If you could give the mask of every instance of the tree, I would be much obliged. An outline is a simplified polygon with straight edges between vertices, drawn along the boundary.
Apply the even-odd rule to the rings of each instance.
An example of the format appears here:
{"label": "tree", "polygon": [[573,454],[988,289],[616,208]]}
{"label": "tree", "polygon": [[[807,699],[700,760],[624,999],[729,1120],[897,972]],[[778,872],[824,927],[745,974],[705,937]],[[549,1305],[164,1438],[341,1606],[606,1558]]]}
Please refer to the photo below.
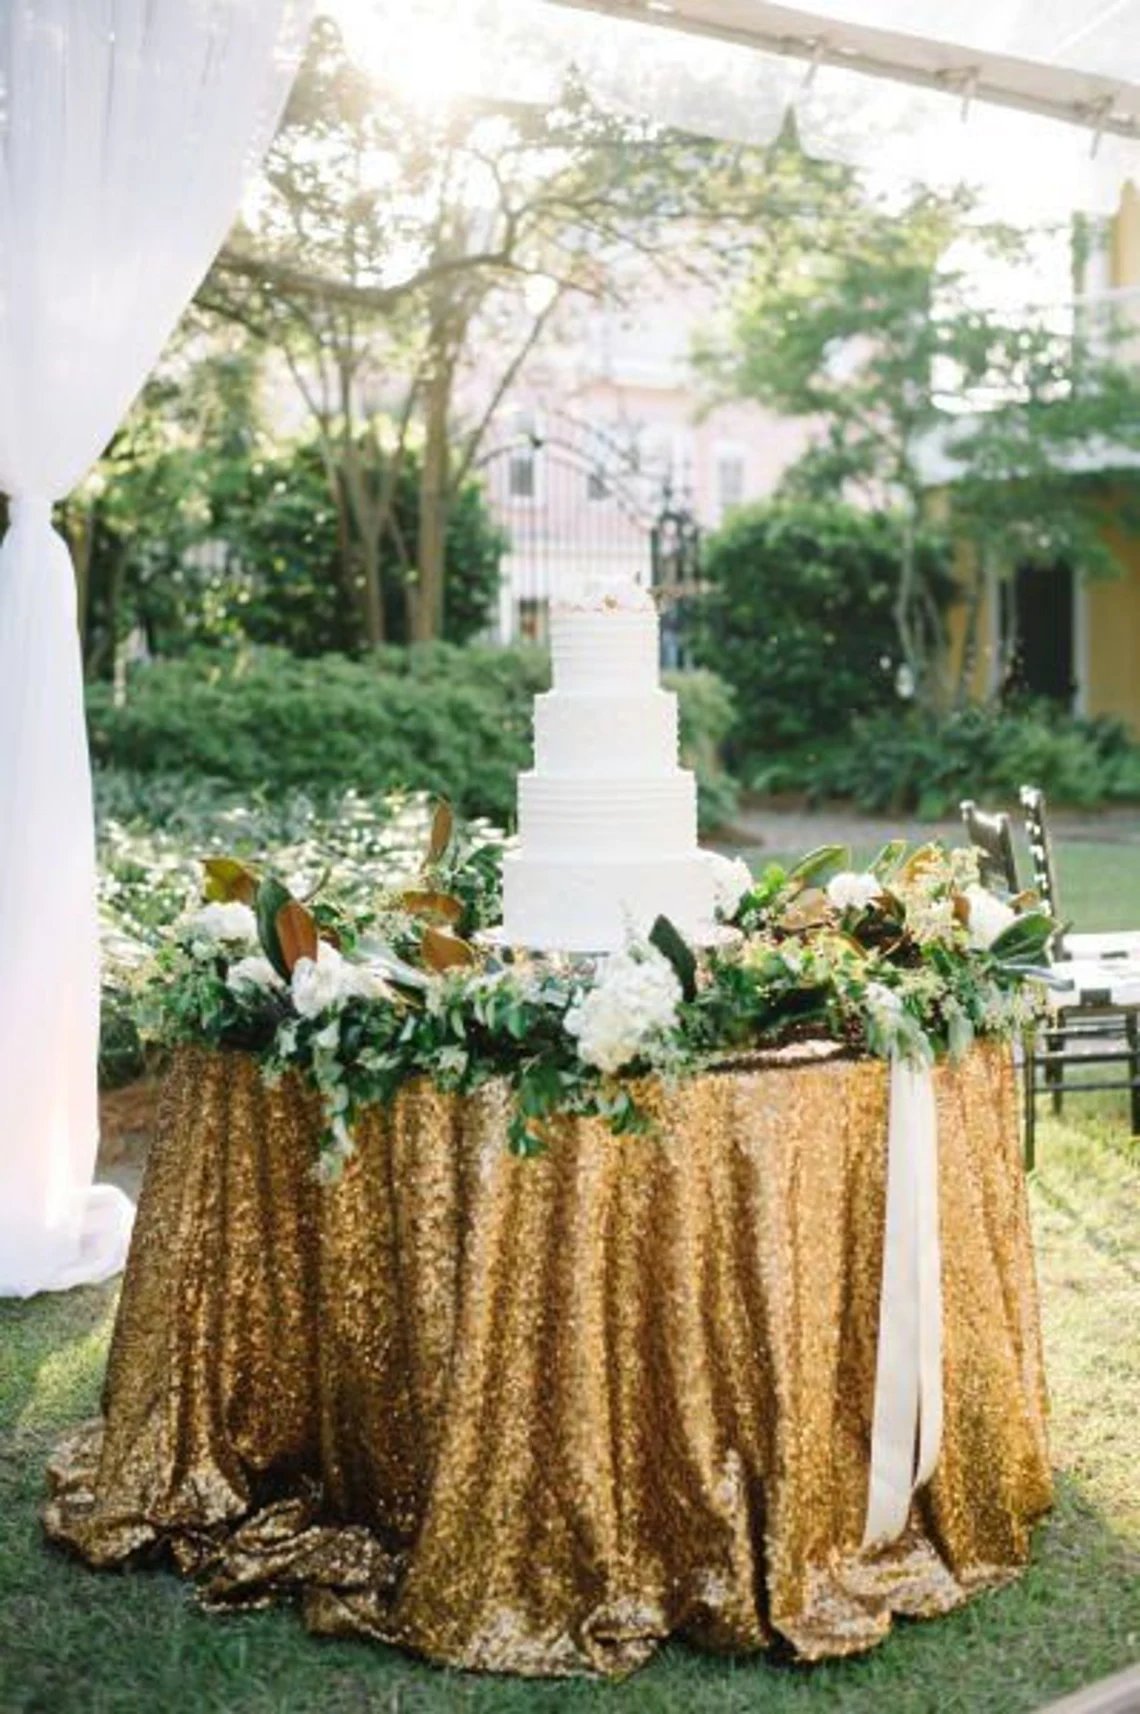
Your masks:
{"label": "tree", "polygon": [[872,200],[853,177],[804,220],[789,219],[779,244],[759,251],[724,338],[707,345],[700,358],[722,387],[814,424],[814,442],[785,478],[786,491],[816,497],[861,491],[865,503],[900,505],[905,520],[894,602],[894,620],[904,666],[919,699],[934,707],[965,693],[969,647],[954,682],[938,599],[916,551],[920,520],[928,509],[927,455],[936,444],[954,441],[961,476],[948,489],[946,527],[973,547],[966,593],[975,624],[986,576],[1033,557],[1077,555],[1086,568],[1103,568],[1108,556],[1089,491],[1068,477],[1074,452],[1095,442],[1140,445],[1140,391],[1102,327],[1099,349],[1056,328],[1044,312],[1002,316],[981,304],[974,274],[979,263],[1026,261],[1032,235],[979,219],[977,197],[964,186],[948,194],[920,188],[898,205]]}
{"label": "tree", "polygon": [[[489,423],[532,354],[550,333],[566,300],[620,296],[631,256],[657,268],[692,269],[695,230],[742,231],[776,215],[788,172],[762,153],[677,135],[600,112],[572,79],[554,106],[468,100],[427,115],[376,89],[346,58],[337,29],[319,19],[283,125],[267,160],[264,191],[248,227],[234,234],[199,296],[199,303],[281,353],[312,417],[339,523],[341,579],[367,641],[377,645],[387,634],[380,568],[387,537],[405,565],[409,632],[420,639],[438,635],[444,620],[443,576],[448,513],[473,469]],[[417,445],[422,455],[419,519],[414,542],[398,521],[395,501],[403,462]],[[724,242],[708,263],[724,272]]]}

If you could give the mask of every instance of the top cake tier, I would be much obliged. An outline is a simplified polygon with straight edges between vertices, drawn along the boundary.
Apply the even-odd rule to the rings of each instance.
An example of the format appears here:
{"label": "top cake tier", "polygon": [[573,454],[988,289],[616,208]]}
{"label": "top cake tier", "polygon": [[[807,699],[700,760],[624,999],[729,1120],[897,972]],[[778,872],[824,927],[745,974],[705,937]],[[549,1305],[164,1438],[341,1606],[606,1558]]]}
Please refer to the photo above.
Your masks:
{"label": "top cake tier", "polygon": [[626,694],[655,687],[658,681],[659,628],[656,611],[649,605],[642,607],[597,606],[559,609],[552,615],[551,636],[554,687],[560,692],[610,695],[620,690]]}

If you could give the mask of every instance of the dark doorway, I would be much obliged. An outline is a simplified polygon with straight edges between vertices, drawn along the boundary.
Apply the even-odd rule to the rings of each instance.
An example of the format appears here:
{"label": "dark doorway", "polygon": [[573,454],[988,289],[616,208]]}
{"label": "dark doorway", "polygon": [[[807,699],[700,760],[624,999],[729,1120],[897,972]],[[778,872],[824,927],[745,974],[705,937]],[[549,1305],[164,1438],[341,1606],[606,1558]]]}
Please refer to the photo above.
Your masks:
{"label": "dark doorway", "polygon": [[1045,697],[1071,707],[1076,690],[1074,620],[1074,573],[1069,565],[1057,565],[1048,567],[1022,566],[1002,589],[1002,628],[1007,644],[1009,665],[1005,687],[1009,694]]}

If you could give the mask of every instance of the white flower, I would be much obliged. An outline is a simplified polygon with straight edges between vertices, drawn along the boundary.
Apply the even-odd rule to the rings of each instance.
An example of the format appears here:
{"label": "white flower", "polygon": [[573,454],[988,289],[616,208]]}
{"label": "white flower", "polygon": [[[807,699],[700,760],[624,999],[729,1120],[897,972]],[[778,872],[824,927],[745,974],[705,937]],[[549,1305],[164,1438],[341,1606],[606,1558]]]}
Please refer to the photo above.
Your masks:
{"label": "white flower", "polygon": [[253,911],[248,905],[236,902],[215,902],[205,905],[189,920],[188,927],[193,937],[210,942],[255,944],[257,940],[257,922]]}
{"label": "white flower", "polygon": [[882,896],[882,889],[879,880],[869,872],[842,871],[834,876],[827,885],[826,891],[829,902],[838,911],[843,912],[852,909],[861,911]]}
{"label": "white flower", "polygon": [[714,902],[716,911],[727,919],[734,916],[743,898],[752,889],[753,879],[749,866],[741,859],[731,859],[714,852],[707,852],[705,856],[712,872],[714,888]]}
{"label": "white flower", "polygon": [[226,985],[233,992],[239,995],[250,990],[271,990],[283,987],[282,980],[268,959],[260,955],[250,955],[232,964],[226,973]]}
{"label": "white flower", "polygon": [[294,1007],[303,1017],[312,1018],[353,997],[377,998],[387,991],[382,978],[373,971],[345,960],[339,950],[326,942],[320,941],[316,960],[305,957],[300,958],[292,971],[291,986]]}
{"label": "white flower", "polygon": [[636,948],[612,955],[604,963],[595,986],[580,997],[566,1014],[565,1027],[578,1041],[578,1053],[583,1062],[606,1072],[615,1072],[643,1052],[655,1036],[673,1027],[682,993],[676,974],[667,960],[652,948]]}
{"label": "white flower", "polygon": [[968,929],[971,947],[987,950],[1008,925],[1015,920],[1016,913],[1010,906],[983,887],[974,885],[967,888],[964,893],[969,909]]}
{"label": "white flower", "polygon": [[881,1022],[885,1023],[901,1016],[904,1010],[903,1003],[899,995],[895,991],[884,984],[872,981],[866,986],[865,999],[868,1008]]}

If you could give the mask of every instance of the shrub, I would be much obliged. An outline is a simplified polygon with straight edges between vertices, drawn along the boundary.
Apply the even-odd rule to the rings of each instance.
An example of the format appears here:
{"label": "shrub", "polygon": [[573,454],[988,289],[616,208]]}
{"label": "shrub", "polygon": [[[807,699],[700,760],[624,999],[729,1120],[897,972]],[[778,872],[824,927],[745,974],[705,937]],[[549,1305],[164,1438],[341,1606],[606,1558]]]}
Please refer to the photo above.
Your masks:
{"label": "shrub", "polygon": [[[704,569],[710,588],[696,608],[694,644],[699,659],[728,682],[736,701],[736,717],[731,736],[732,758],[756,757],[847,730],[852,719],[893,705],[899,652],[892,612],[901,552],[898,520],[893,515],[868,513],[839,503],[780,501],[739,509],[707,543]],[[950,591],[945,543],[940,536],[923,534],[918,547],[920,574],[942,600]]]}
{"label": "shrub", "polygon": [[[802,752],[797,762],[801,786],[813,797],[850,797],[860,809],[878,813],[914,812],[930,818],[952,813],[964,796],[1012,801],[1023,782],[1040,786],[1054,803],[1088,807],[1116,798],[1140,797],[1140,752],[1117,722],[1075,718],[1042,701],[1011,709],[970,706],[937,720],[914,709],[905,714],[881,714],[858,721],[847,738],[813,754]],[[770,769],[764,785],[792,783],[788,775],[778,782]]]}
{"label": "shrub", "polygon": [[[405,650],[387,649],[359,662],[335,654],[303,661],[276,649],[194,656],[137,667],[129,678],[127,698],[118,706],[107,685],[89,687],[88,707],[92,752],[97,765],[155,781],[163,803],[171,797],[170,781],[208,781],[231,792],[262,794],[269,803],[301,790],[320,802],[349,789],[366,796],[413,789],[447,796],[464,815],[486,815],[505,827],[514,823],[517,773],[530,765],[532,698],[549,683],[549,660],[539,652],[432,644]],[[685,752],[699,765],[707,810],[723,820],[732,793],[717,762],[718,743],[730,718],[730,701],[712,674],[677,674]]]}

